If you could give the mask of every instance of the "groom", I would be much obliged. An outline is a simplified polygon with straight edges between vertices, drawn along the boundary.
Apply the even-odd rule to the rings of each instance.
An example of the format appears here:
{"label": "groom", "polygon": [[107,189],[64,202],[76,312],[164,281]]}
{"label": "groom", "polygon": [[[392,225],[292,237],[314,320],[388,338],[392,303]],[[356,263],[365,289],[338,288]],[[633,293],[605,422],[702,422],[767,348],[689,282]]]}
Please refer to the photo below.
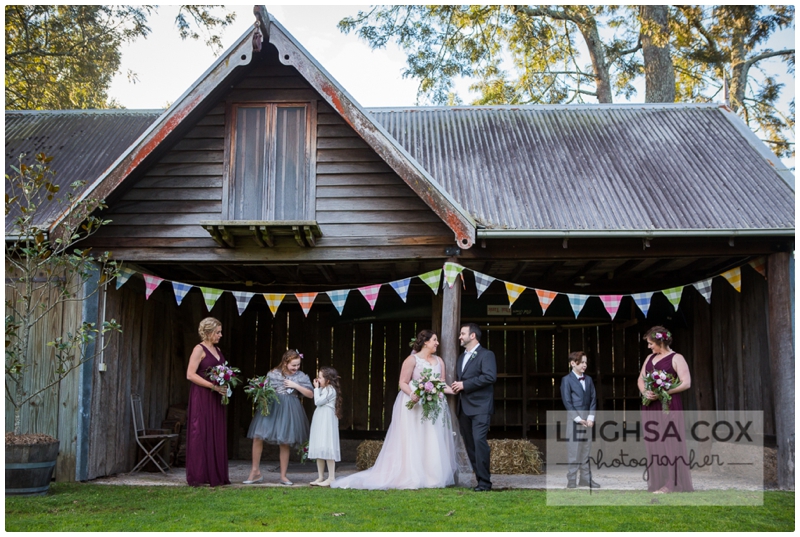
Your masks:
{"label": "groom", "polygon": [[458,395],[457,412],[460,428],[464,441],[468,456],[476,476],[477,484],[475,491],[491,491],[490,469],[490,450],[487,439],[491,416],[494,412],[493,399],[494,391],[493,387],[497,376],[496,362],[494,353],[480,345],[481,330],[475,323],[468,323],[461,326],[459,341],[466,351],[456,361],[456,380],[450,388]]}

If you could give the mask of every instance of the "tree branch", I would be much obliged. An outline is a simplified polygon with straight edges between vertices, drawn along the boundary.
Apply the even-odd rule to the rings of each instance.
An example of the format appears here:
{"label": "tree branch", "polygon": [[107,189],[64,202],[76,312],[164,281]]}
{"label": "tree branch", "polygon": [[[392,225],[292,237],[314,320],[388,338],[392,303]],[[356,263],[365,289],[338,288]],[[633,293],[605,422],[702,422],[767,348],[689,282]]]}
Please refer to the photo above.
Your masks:
{"label": "tree branch", "polygon": [[791,55],[795,53],[795,49],[786,49],[779,51],[768,51],[755,56],[747,60],[744,64],[744,68],[748,69],[755,63],[764,59],[779,56]]}

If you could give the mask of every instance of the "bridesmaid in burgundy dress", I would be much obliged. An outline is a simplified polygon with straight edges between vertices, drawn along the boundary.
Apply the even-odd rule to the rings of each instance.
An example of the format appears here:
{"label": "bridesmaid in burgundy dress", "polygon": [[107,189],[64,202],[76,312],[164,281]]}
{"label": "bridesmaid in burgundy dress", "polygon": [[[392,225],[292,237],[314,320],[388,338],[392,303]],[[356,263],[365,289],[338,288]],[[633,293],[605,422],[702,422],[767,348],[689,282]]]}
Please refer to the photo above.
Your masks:
{"label": "bridesmaid in burgundy dress", "polygon": [[225,407],[221,403],[221,396],[227,392],[227,388],[213,383],[206,378],[206,371],[212,367],[225,362],[225,358],[216,346],[222,335],[221,322],[214,318],[209,317],[201,321],[198,329],[202,342],[193,349],[187,370],[187,379],[191,381],[187,414],[186,453],[186,476],[189,486],[199,486],[206,483],[216,486],[229,484]]}
{"label": "bridesmaid in burgundy dress", "polygon": [[[672,335],[664,326],[657,326],[650,329],[644,337],[652,353],[645,361],[638,380],[639,391],[652,403],[642,406],[642,422],[656,422],[659,438],[649,442],[647,438],[652,436],[645,426],[644,433],[649,466],[648,477],[648,491],[658,494],[674,492],[689,492],[694,490],[688,463],[689,459],[685,438],[685,431],[682,402],[679,393],[691,388],[691,377],[685,358],[671,349]],[[661,403],[653,392],[645,389],[643,377],[655,369],[662,370],[680,380],[680,385],[667,391],[672,397],[669,406],[669,413],[664,413]],[[674,431],[679,432],[680,438],[675,437]]]}

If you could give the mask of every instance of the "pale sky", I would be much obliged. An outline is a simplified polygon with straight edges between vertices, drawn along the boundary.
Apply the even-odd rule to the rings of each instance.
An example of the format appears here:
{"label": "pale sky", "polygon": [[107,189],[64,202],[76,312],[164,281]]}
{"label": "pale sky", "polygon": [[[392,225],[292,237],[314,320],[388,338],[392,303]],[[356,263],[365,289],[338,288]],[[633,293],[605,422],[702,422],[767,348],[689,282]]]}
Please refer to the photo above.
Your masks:
{"label": "pale sky", "polygon": [[[395,43],[389,43],[386,48],[373,51],[353,33],[346,35],[338,30],[337,24],[343,17],[356,15],[359,9],[367,9],[368,5],[335,6],[331,5],[267,5],[268,10],[363,107],[398,106],[415,106],[418,84],[416,80],[402,78],[401,74],[405,64],[405,55]],[[190,87],[210,66],[217,59],[203,41],[181,40],[174,25],[177,6],[160,6],[158,15],[150,19],[151,36],[123,46],[121,72],[115,77],[108,94],[123,106],[130,109],[146,109],[163,108],[172,103]],[[221,34],[224,51],[242,35],[254,21],[252,5],[227,7],[238,14],[236,22]],[[781,32],[770,44],[773,49],[794,47],[795,33],[793,29]],[[790,75],[778,80],[786,85],[782,95],[784,103],[794,98],[795,81]],[[471,99],[467,92],[467,83],[456,87],[463,101],[468,104]],[[775,59],[759,62],[758,67],[768,72],[780,60]],[[127,70],[137,73],[138,82],[134,84],[128,81]],[[631,102],[644,101],[643,81],[641,89]],[[793,159],[786,164],[794,167]]]}

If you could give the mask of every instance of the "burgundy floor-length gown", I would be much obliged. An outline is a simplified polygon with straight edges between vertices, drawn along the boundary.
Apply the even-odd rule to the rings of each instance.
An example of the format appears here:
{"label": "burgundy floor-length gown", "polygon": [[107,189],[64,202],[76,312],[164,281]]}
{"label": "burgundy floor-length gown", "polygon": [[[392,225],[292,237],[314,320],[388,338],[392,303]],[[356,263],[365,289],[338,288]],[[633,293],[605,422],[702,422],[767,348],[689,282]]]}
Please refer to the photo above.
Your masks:
{"label": "burgundy floor-length gown", "polygon": [[[663,488],[670,492],[688,492],[693,491],[686,441],[682,402],[680,394],[673,394],[669,406],[669,413],[663,413],[661,401],[657,400],[642,406],[642,421],[645,428],[645,441],[650,468],[648,474],[648,491],[653,492]],[[655,368],[679,378],[673,367],[672,362],[675,352],[658,361],[654,369],[651,356],[645,367],[645,372],[649,375]],[[654,441],[647,441],[648,436],[646,422],[655,420],[660,437]],[[674,437],[673,431],[678,431],[681,439]]]}
{"label": "burgundy floor-length gown", "polygon": [[[221,402],[221,395],[209,389],[190,383],[187,417],[186,450],[186,476],[189,486],[199,486],[206,483],[215,486],[230,484],[228,466],[225,407]],[[219,362],[203,344],[205,356],[198,366],[197,374],[205,378],[207,369],[226,362],[218,348],[216,350],[220,357]]]}

